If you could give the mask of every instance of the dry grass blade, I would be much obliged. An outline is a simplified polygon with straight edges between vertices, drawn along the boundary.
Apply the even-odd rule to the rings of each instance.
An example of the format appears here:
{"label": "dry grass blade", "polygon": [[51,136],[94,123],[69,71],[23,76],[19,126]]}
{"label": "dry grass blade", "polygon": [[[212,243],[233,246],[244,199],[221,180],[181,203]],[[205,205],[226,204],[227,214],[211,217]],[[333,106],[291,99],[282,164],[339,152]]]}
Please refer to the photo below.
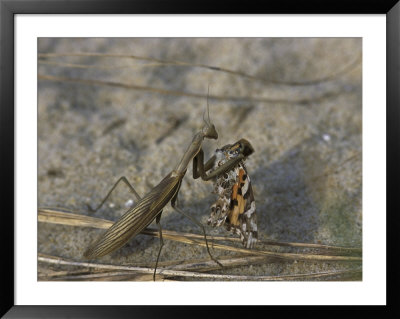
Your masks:
{"label": "dry grass blade", "polygon": [[[37,280],[44,281],[153,281],[153,275],[147,274],[136,273],[132,271],[100,271],[100,272],[80,274],[65,274],[65,275],[49,277],[50,276],[39,276]],[[158,276],[158,281],[173,281],[168,279],[167,279],[162,276]]]}
{"label": "dry grass blade", "polygon": [[108,69],[112,70],[117,69],[125,69],[129,68],[131,69],[145,67],[155,67],[164,65],[166,64],[160,63],[145,64],[131,65],[110,66],[100,65],[87,65],[83,64],[67,63],[56,62],[43,60],[39,60],[38,62],[39,64],[50,65],[60,67],[64,67],[82,69],[103,69],[108,70]]}
{"label": "dry grass blade", "polygon": [[335,246],[319,244],[309,243],[304,243],[286,242],[282,242],[270,240],[265,240],[263,241],[259,241],[260,244],[262,244],[278,246],[294,247],[299,248],[308,248],[324,250],[329,250],[352,253],[353,254],[357,255],[361,254],[362,250],[361,248],[351,247],[347,247]]}
{"label": "dry grass blade", "polygon": [[361,55],[358,55],[357,58],[346,66],[330,75],[318,79],[307,81],[284,81],[265,79],[239,71],[233,70],[226,68],[180,61],[166,60],[133,55],[112,54],[90,53],[40,53],[38,56],[39,60],[41,58],[68,57],[72,56],[85,57],[119,58],[117,59],[125,58],[146,61],[155,62],[155,66],[165,65],[169,65],[193,67],[206,69],[218,72],[221,72],[236,76],[269,84],[273,84],[293,86],[306,86],[320,84],[320,83],[330,81],[349,72],[360,64],[361,60]]}
{"label": "dry grass blade", "polygon": [[[169,269],[191,271],[206,272],[211,271],[218,270],[222,269],[217,265],[213,261],[209,259],[205,260],[192,260],[179,264],[176,263],[172,265],[166,266],[161,265],[160,269]],[[244,255],[246,256],[228,257],[220,257],[219,260],[224,268],[230,268],[242,266],[253,265],[267,261],[265,260],[271,261],[271,258],[266,257],[262,256],[252,256]]]}
{"label": "dry grass blade", "polygon": [[[38,267],[38,277],[42,280],[52,280],[56,278],[59,278],[67,276],[76,275],[82,275],[98,273],[106,273],[110,271],[102,269],[100,270],[95,270],[86,268],[77,270],[58,270],[58,271],[43,267],[40,264]],[[47,255],[39,254],[41,256],[45,256]]]}
{"label": "dry grass blade", "polygon": [[[363,250],[361,248],[351,247],[345,247],[328,245],[309,243],[285,242],[270,240],[265,240],[257,242],[260,244],[264,244],[264,245],[299,248],[310,248],[315,249],[339,251],[352,253],[356,255],[360,254]],[[163,230],[163,235],[165,231],[166,233],[172,236],[181,236],[189,238],[198,239],[202,240],[205,236],[196,234],[179,232],[168,230]],[[210,236],[213,241],[220,241],[241,242],[241,239],[236,237]],[[141,232],[147,235],[158,237],[158,230],[149,228],[148,228]]]}
{"label": "dry grass blade", "polygon": [[[171,277],[184,277],[205,279],[243,281],[270,281],[293,280],[299,280],[342,275],[348,273],[358,273],[362,270],[357,268],[357,269],[328,272],[277,276],[239,276],[231,275],[209,274],[194,272],[165,269],[158,269],[157,272],[158,276],[155,278],[159,279],[159,275]],[[140,267],[120,266],[113,265],[78,262],[58,257],[39,254],[38,259],[39,262],[59,265],[63,265],[112,270],[116,272],[114,274],[110,273],[106,275],[97,274],[89,275],[76,275],[61,277],[57,279],[62,280],[67,280],[66,277],[70,280],[107,280],[113,277],[123,276],[125,278],[129,276],[128,271],[133,272],[133,277],[138,273],[149,275],[140,278],[152,280],[153,268]]]}
{"label": "dry grass blade", "polygon": [[[263,250],[250,250],[231,246],[212,243],[212,247],[215,249],[219,249],[227,251],[231,251],[239,253],[252,255],[265,256],[284,259],[289,260],[295,260],[318,261],[336,261],[357,262],[361,262],[363,258],[352,256],[338,256],[314,254],[294,253],[285,253],[275,252]],[[206,247],[206,242],[181,236],[177,237],[166,234],[162,234],[164,238],[174,240],[179,240],[180,242],[194,245],[198,245]]]}
{"label": "dry grass blade", "polygon": [[[192,260],[180,263],[175,262],[177,261],[161,262],[159,264],[159,269],[194,271],[204,272],[214,270],[220,268],[215,262],[209,259],[203,259],[199,260]],[[137,271],[133,268],[118,268],[112,267],[112,269],[102,266],[99,270],[95,263],[89,263],[75,262],[74,266],[81,266],[87,268],[96,268],[96,270],[91,270],[89,273],[88,270],[82,271],[83,270],[75,271],[52,271],[46,270],[40,274],[44,278],[64,277],[68,275],[83,275],[109,271],[112,270],[126,270]],[[240,256],[236,257],[224,257],[219,259],[225,268],[234,267],[251,264],[254,264],[265,261],[266,257],[252,256]],[[60,257],[50,256],[45,254],[39,253],[38,256],[45,259],[39,259],[39,261],[47,260],[45,258],[54,259],[63,259]],[[148,267],[145,264],[144,267]]]}
{"label": "dry grass blade", "polygon": [[[247,255],[253,255],[278,258],[290,260],[324,261],[334,261],[357,262],[361,262],[363,258],[356,256],[340,256],[316,254],[290,253],[261,250],[251,250],[225,245],[215,243],[215,237],[211,244],[214,249],[219,249],[227,251],[231,251]],[[41,222],[60,224],[73,226],[92,227],[107,229],[114,223],[109,221],[86,216],[58,211],[47,208],[38,210],[38,220]],[[163,230],[163,238],[177,241],[188,244],[195,245],[206,246],[202,235],[189,236],[179,233],[166,230]],[[158,231],[147,229],[141,233],[153,236],[158,236]]]}
{"label": "dry grass blade", "polygon": [[265,103],[297,103],[302,104],[310,102],[315,102],[336,96],[341,92],[327,92],[323,93],[318,96],[313,96],[309,98],[286,99],[276,98],[263,98],[246,96],[248,97],[211,95],[208,96],[204,94],[181,91],[165,89],[147,86],[143,86],[118,82],[106,81],[90,79],[80,79],[76,78],[62,77],[40,74],[38,74],[38,80],[44,80],[60,82],[68,82],[79,83],[89,85],[96,85],[116,87],[128,89],[137,90],[159,94],[205,99],[208,97],[209,99],[225,101],[248,102],[247,101]]}
{"label": "dry grass blade", "polygon": [[69,213],[57,210],[46,208],[38,208],[38,222],[66,225],[72,226],[87,227],[104,229],[108,229],[113,223],[112,221],[102,219],[83,215],[73,213]]}
{"label": "dry grass blade", "polygon": [[[88,267],[98,269],[103,269],[121,271],[129,271],[146,274],[152,275],[155,269],[147,267],[142,267],[122,266],[102,264],[83,262],[74,261],[66,259],[60,257],[50,256],[39,254],[38,259],[39,262],[48,263],[58,265],[63,265],[83,267]],[[215,275],[211,275],[184,271],[180,271],[165,269],[158,269],[156,273],[160,275],[185,277],[206,278],[216,278],[225,279],[231,276]]]}

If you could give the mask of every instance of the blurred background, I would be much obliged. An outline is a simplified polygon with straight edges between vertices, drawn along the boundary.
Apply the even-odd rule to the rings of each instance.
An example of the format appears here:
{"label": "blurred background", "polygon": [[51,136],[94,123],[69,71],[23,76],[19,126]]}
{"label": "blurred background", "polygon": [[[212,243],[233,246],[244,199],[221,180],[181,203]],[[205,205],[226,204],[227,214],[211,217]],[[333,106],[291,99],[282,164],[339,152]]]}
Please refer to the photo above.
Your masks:
{"label": "blurred background", "polygon": [[[244,137],[252,143],[255,153],[245,162],[255,195],[260,240],[312,243],[361,248],[362,241],[362,38],[46,38],[38,38],[38,207],[64,207],[89,216],[115,220],[125,212],[132,196],[124,185],[120,185],[103,208],[95,213],[90,213],[85,204],[98,205],[119,177],[126,176],[140,195],[144,195],[175,167],[195,134],[203,125],[202,119],[207,103],[207,90],[209,86],[210,117],[220,135],[218,140],[207,140],[202,144],[208,159],[215,149]],[[38,252],[79,260],[87,246],[101,234],[102,230],[38,223]],[[179,206],[205,225],[215,196],[211,183],[193,179],[190,164],[179,193]],[[156,261],[160,239],[139,235],[122,248],[107,256],[101,258],[100,262],[130,265],[149,265]],[[220,270],[220,273],[270,275],[315,272],[352,267],[338,263],[277,262],[272,260],[263,264]],[[208,257],[205,248],[166,240],[159,261],[199,259]],[[167,205],[160,220],[164,229],[202,234],[201,229]],[[206,226],[209,235],[231,235],[224,228],[216,229]],[[38,272],[46,271],[47,266],[41,265]],[[220,252],[213,249],[213,255],[218,256]]]}

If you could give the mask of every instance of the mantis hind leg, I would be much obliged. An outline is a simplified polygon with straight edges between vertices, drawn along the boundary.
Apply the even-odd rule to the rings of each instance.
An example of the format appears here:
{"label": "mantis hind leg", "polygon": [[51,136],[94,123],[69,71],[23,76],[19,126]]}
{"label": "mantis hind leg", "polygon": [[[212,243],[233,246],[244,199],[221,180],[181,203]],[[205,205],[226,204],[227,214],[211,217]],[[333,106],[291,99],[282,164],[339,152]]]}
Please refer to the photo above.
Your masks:
{"label": "mantis hind leg", "polygon": [[153,275],[153,281],[155,281],[155,277],[158,264],[159,259],[161,252],[162,249],[164,245],[164,243],[162,235],[162,228],[160,222],[162,211],[156,216],[156,223],[159,229],[160,246],[156,262]]}
{"label": "mantis hind leg", "polygon": [[171,201],[171,205],[173,208],[175,210],[188,218],[202,229],[206,245],[207,251],[211,259],[215,262],[221,267],[223,267],[223,266],[217,259],[213,257],[209,249],[206,233],[204,226],[193,217],[186,213],[182,210],[180,208],[176,207],[176,205],[177,193],[174,198]]}
{"label": "mantis hind leg", "polygon": [[121,181],[125,183],[129,188],[135,196],[137,200],[140,200],[141,198],[139,194],[136,191],[133,186],[129,183],[128,179],[124,176],[123,176],[118,179],[118,180],[112,187],[100,204],[95,208],[93,209],[88,203],[87,205],[88,209],[92,212],[95,212],[101,208],[105,202],[109,197],[114,190]]}

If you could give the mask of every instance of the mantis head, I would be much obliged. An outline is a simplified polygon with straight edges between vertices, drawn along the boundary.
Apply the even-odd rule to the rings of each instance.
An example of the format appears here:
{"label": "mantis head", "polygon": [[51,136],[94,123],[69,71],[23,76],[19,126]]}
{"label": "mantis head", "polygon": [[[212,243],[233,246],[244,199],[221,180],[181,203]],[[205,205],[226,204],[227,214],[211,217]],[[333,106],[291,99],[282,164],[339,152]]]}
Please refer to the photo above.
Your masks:
{"label": "mantis head", "polygon": [[205,111],[203,114],[203,120],[205,124],[204,125],[202,129],[203,136],[206,138],[213,139],[218,139],[218,134],[213,123],[211,123],[209,115],[209,110],[208,99],[208,95],[207,97],[207,120],[205,117]]}
{"label": "mantis head", "polygon": [[206,122],[202,129],[203,136],[206,138],[213,139],[218,139],[218,134],[214,125],[215,124],[209,123],[211,122]]}

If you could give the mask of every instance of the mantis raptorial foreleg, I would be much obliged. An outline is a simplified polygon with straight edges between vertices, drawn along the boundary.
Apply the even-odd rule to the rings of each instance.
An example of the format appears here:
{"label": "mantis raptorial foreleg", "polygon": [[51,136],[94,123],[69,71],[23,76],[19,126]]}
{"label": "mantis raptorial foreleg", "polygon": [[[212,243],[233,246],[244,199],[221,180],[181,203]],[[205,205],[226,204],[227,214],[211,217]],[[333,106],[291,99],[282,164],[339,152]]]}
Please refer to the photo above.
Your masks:
{"label": "mantis raptorial foreleg", "polygon": [[213,156],[208,160],[206,164],[203,163],[204,159],[204,154],[203,150],[200,150],[198,154],[193,158],[193,178],[196,179],[203,175],[204,176],[205,176],[205,172],[209,170],[213,167],[216,158],[217,157]]}
{"label": "mantis raptorial foreleg", "polygon": [[205,181],[212,179],[228,171],[235,167],[245,156],[241,154],[235,158],[229,160],[225,163],[216,169],[212,172],[208,174],[207,173],[213,166],[216,159],[214,156],[209,159],[206,164],[203,163],[204,159],[204,153],[201,149],[193,160],[193,178],[196,179],[200,177]]}
{"label": "mantis raptorial foreleg", "polygon": [[91,212],[95,212],[101,208],[106,201],[117,186],[121,181],[125,183],[129,188],[135,196],[137,200],[140,200],[141,198],[139,194],[136,191],[133,186],[129,183],[128,179],[124,176],[123,176],[118,179],[118,180],[112,187],[105,197],[99,205],[99,206],[94,209],[89,205],[91,204],[87,204],[87,206]]}

